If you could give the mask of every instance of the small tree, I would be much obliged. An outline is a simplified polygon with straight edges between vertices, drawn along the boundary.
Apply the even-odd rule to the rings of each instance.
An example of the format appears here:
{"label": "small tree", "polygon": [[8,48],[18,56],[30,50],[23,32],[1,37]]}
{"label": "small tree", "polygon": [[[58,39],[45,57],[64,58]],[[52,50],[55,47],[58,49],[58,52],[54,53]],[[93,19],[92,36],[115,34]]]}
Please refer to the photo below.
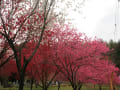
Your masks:
{"label": "small tree", "polygon": [[[10,60],[9,62],[4,65],[4,66],[0,68],[0,76],[2,80],[0,80],[2,85],[5,86],[7,85],[7,87],[11,85],[8,85],[8,81],[11,81],[12,82],[14,78],[14,81],[18,79],[18,75],[17,68],[16,64],[14,60]],[[14,74],[14,77],[11,76]],[[7,81],[6,82],[6,80],[7,80]]]}
{"label": "small tree", "polygon": [[116,42],[111,41],[108,43],[109,49],[110,47],[110,51],[109,54],[111,59],[116,65],[116,66],[120,68],[120,60],[119,62],[120,56],[119,57],[120,53],[120,49],[119,51],[120,45],[120,41]]}
{"label": "small tree", "polygon": [[48,88],[51,84],[54,79],[59,72],[53,63],[52,59],[53,59],[51,48],[49,45],[40,45],[40,47],[37,52],[33,58],[33,59],[28,66],[28,68],[26,72],[27,72],[28,76],[32,79],[36,80],[43,89],[43,90],[47,90]]}
{"label": "small tree", "polygon": [[118,84],[119,82],[119,81],[118,79],[115,83],[116,78],[118,78],[117,73],[119,69],[116,67],[115,66],[111,61],[107,60],[99,60],[99,59],[95,61],[90,63],[91,65],[81,67],[79,70],[79,78],[80,76],[79,80],[84,83],[90,83],[97,84],[101,86],[102,85],[109,85],[110,79],[110,75],[111,77],[112,72],[114,72],[114,81],[113,79],[114,83],[114,84]]}

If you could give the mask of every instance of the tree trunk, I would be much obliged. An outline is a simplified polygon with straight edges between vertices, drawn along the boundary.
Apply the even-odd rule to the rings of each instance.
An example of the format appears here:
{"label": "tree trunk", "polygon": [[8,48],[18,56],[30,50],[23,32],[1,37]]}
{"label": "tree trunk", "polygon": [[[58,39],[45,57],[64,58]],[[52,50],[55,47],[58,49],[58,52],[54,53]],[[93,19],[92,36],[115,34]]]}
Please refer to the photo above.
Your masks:
{"label": "tree trunk", "polygon": [[77,90],[76,86],[75,88],[74,86],[73,90]]}
{"label": "tree trunk", "polygon": [[25,78],[24,74],[21,74],[19,82],[19,90],[23,90],[24,84],[24,76]]}
{"label": "tree trunk", "polygon": [[20,80],[19,83],[19,90],[23,90],[24,84],[24,82]]}
{"label": "tree trunk", "polygon": [[49,88],[45,87],[44,86],[43,90],[47,90]]}
{"label": "tree trunk", "polygon": [[78,90],[81,90],[82,86],[82,85],[81,83],[78,87]]}
{"label": "tree trunk", "polygon": [[77,85],[72,85],[73,90],[77,90]]}
{"label": "tree trunk", "polygon": [[33,78],[31,78],[30,86],[30,90],[32,90],[33,86],[33,82],[34,82]]}
{"label": "tree trunk", "polygon": [[38,84],[39,86],[38,82],[35,82],[35,87],[38,88]]}
{"label": "tree trunk", "polygon": [[102,90],[102,88],[100,84],[99,86],[99,90]]}
{"label": "tree trunk", "polygon": [[60,82],[58,80],[58,90],[60,90]]}
{"label": "tree trunk", "polygon": [[114,85],[113,88],[113,90],[116,90],[117,89]]}

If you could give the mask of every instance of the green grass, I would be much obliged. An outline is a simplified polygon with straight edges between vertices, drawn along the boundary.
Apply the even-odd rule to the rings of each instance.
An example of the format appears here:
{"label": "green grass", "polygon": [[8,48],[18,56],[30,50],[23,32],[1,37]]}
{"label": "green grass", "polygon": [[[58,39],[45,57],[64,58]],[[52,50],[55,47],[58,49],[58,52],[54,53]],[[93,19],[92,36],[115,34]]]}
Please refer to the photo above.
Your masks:
{"label": "green grass", "polygon": [[[83,85],[85,86],[82,86],[81,90],[99,90],[99,88],[96,84],[95,88],[87,86]],[[72,87],[70,86],[63,86],[59,89],[62,90],[72,90]],[[19,89],[15,87],[11,88],[4,88],[0,87],[0,90],[17,90]],[[48,88],[48,90],[57,90],[57,86],[50,86],[52,87]],[[102,86],[102,90],[110,90],[108,86]],[[33,90],[41,90],[43,89],[39,87],[37,88],[33,88]],[[25,87],[24,90],[30,90],[30,88]],[[118,89],[120,89],[119,87]]]}
{"label": "green grass", "polygon": [[[12,88],[2,88],[1,86],[0,90],[18,90],[18,88],[14,88],[16,87]],[[65,87],[61,87],[60,90],[72,90],[72,88],[67,86]],[[57,90],[57,87],[55,86],[53,86],[48,89],[49,90]],[[41,90],[43,89],[39,87],[37,88],[33,88],[33,90]],[[24,90],[30,90],[30,88],[24,88]]]}

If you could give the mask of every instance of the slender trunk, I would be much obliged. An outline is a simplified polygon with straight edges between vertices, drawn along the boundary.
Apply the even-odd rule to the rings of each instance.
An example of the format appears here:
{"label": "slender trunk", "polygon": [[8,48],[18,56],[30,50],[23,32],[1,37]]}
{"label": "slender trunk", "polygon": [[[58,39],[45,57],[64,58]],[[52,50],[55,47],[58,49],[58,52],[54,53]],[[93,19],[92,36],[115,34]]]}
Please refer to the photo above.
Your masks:
{"label": "slender trunk", "polygon": [[60,82],[58,80],[58,90],[60,90]]}
{"label": "slender trunk", "polygon": [[78,87],[78,90],[81,90],[82,86],[82,85],[81,83]]}
{"label": "slender trunk", "polygon": [[110,90],[113,90],[113,73],[114,75],[113,71],[111,74],[110,81]]}
{"label": "slender trunk", "polygon": [[43,87],[43,90],[47,90],[48,88],[47,87]]}
{"label": "slender trunk", "polygon": [[32,90],[33,86],[33,82],[34,82],[33,78],[31,78],[30,86],[30,90]]}
{"label": "slender trunk", "polygon": [[35,82],[35,87],[37,88],[39,84],[37,83],[39,82]]}
{"label": "slender trunk", "polygon": [[19,90],[23,90],[24,84],[24,76],[25,78],[24,74],[22,74],[20,75],[19,86]]}
{"label": "slender trunk", "polygon": [[73,90],[77,90],[76,86],[75,88],[74,86]]}
{"label": "slender trunk", "polygon": [[19,83],[19,90],[23,90],[24,85],[24,81],[20,80]]}
{"label": "slender trunk", "polygon": [[72,85],[73,90],[77,90],[77,85]]}
{"label": "slender trunk", "polygon": [[113,90],[117,90],[118,89],[114,86],[113,85]]}
{"label": "slender trunk", "polygon": [[102,86],[100,84],[99,86],[99,90],[102,90]]}

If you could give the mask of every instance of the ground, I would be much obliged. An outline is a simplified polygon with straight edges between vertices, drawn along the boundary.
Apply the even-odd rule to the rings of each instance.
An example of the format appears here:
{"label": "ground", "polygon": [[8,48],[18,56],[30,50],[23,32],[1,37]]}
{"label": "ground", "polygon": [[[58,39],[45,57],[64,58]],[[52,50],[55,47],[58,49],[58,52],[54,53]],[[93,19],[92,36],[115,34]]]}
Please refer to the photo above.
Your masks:
{"label": "ground", "polygon": [[[95,88],[92,86],[88,86],[84,85],[81,90],[99,90],[99,87],[97,86],[95,86]],[[59,89],[62,90],[72,90],[71,86],[63,86]],[[9,88],[4,88],[0,87],[0,90],[18,90],[18,88],[17,87]],[[57,90],[57,86],[52,86],[47,90]],[[102,86],[102,90],[109,90],[109,86]],[[33,90],[43,90],[39,87],[37,88],[33,88]],[[24,90],[30,90],[30,88],[26,87],[25,86]],[[120,87],[116,87],[119,89],[120,89]]]}

